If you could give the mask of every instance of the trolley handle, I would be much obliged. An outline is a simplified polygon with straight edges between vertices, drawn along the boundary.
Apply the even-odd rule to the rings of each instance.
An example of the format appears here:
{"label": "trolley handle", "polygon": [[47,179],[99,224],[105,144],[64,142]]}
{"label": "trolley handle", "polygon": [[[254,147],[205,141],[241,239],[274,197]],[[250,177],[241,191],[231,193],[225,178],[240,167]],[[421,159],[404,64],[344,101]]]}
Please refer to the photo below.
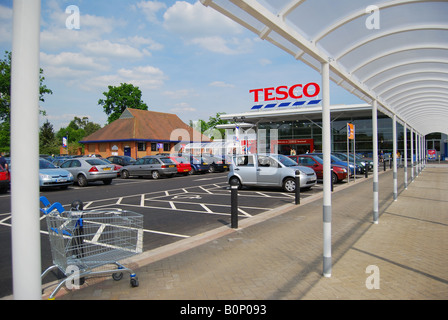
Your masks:
{"label": "trolley handle", "polygon": [[45,196],[41,196],[40,198],[40,202],[44,205],[44,208],[40,208],[40,210],[45,216],[54,210],[56,210],[60,213],[64,212],[65,210],[62,205],[58,202],[51,204]]}

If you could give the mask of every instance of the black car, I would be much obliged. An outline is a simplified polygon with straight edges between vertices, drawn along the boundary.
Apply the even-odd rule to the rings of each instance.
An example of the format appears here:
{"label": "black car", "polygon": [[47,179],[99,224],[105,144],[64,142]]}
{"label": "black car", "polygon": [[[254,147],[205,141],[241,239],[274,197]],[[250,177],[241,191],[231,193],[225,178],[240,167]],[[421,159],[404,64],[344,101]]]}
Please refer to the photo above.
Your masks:
{"label": "black car", "polygon": [[204,161],[210,165],[210,167],[208,171],[209,173],[218,172],[222,172],[228,170],[229,166],[228,165],[222,157],[210,156],[203,155],[202,158],[203,156]]}
{"label": "black car", "polygon": [[110,157],[105,158],[111,162],[111,163],[123,166],[130,165],[136,162],[137,161],[133,158],[129,156],[108,156]]}

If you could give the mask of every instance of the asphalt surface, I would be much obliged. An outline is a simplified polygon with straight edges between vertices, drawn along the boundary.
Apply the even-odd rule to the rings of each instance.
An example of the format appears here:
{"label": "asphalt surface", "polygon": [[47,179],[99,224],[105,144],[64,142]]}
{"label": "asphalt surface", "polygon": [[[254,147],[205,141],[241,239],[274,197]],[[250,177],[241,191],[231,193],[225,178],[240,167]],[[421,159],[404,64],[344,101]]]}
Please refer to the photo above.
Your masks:
{"label": "asphalt surface", "polygon": [[[85,210],[115,208],[132,211],[142,214],[144,218],[143,226],[144,232],[143,251],[152,250],[230,224],[230,191],[226,180],[227,172],[218,173],[189,176],[177,176],[173,178],[163,178],[156,180],[149,178],[114,179],[112,185],[105,185],[101,182],[92,183],[85,187],[81,188],[75,185],[66,190],[52,189],[41,191],[41,195],[46,197],[51,203],[60,202],[67,211],[74,200],[82,200]],[[282,189],[262,188],[245,188],[239,191],[239,221],[243,220],[294,201],[294,194],[286,193]],[[2,249],[0,253],[0,297],[12,294],[12,280],[10,222],[10,193],[0,196],[0,240],[2,244]],[[41,247],[42,271],[52,264],[51,250],[47,233],[46,220],[41,218]],[[301,193],[301,199],[320,193],[323,185],[319,184],[309,190]],[[49,273],[42,283],[54,281],[63,275],[59,272]]]}

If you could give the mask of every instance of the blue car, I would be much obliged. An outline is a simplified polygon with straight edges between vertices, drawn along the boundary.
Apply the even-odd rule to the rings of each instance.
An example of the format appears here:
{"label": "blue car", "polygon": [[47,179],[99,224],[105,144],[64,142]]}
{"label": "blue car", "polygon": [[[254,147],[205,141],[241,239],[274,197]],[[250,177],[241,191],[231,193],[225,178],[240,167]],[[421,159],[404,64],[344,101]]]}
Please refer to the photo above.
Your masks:
{"label": "blue car", "polygon": [[[347,166],[347,162],[343,161],[337,157],[333,155],[331,155],[331,164],[334,164],[342,166],[346,168]],[[351,176],[354,175],[355,169],[354,165],[350,163],[349,165],[350,173]],[[323,158],[323,154],[321,153],[313,153],[311,154],[320,157],[322,160]],[[360,167],[356,166],[356,172],[357,174],[361,173]]]}
{"label": "blue car", "polygon": [[74,181],[73,175],[68,171],[60,168],[56,166],[52,163],[40,157],[39,162],[39,183],[41,188],[48,187],[60,187],[64,189],[71,185],[73,185]]}
{"label": "blue car", "polygon": [[191,169],[189,173],[190,175],[198,173],[204,173],[208,172],[210,168],[210,164],[203,158],[204,157],[185,154],[183,154],[182,157],[189,161],[191,166]]}

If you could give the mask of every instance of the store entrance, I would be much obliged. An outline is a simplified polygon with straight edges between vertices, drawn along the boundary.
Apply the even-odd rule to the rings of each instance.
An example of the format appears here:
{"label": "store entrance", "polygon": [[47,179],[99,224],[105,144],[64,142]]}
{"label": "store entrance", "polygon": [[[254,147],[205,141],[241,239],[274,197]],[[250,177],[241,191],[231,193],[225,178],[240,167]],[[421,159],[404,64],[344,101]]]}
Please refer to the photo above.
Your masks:
{"label": "store entrance", "polygon": [[271,150],[275,150],[274,145],[277,141],[278,147],[278,153],[283,155],[302,154],[309,153],[314,151],[314,139],[282,139],[275,141],[271,141]]}

